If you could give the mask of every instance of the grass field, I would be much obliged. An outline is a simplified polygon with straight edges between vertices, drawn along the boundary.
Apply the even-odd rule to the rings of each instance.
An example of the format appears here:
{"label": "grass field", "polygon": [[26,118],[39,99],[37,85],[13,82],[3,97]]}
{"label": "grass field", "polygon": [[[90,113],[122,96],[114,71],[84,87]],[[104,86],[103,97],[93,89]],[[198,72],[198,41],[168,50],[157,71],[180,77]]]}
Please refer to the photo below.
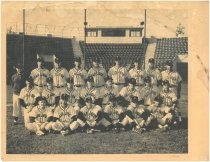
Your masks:
{"label": "grass field", "polygon": [[183,118],[183,122],[181,127],[171,130],[167,132],[162,132],[158,129],[149,131],[142,134],[137,134],[130,131],[117,134],[110,132],[91,134],[82,133],[78,133],[70,135],[64,137],[59,134],[50,134],[46,136],[38,137],[34,135],[29,135],[28,131],[25,129],[23,124],[13,125],[12,114],[12,96],[11,87],[8,86],[7,91],[7,124],[7,154],[117,154],[124,153],[131,154],[160,153],[188,153],[188,112],[187,85],[185,82],[182,86],[182,92],[180,102],[180,110],[182,114]]}

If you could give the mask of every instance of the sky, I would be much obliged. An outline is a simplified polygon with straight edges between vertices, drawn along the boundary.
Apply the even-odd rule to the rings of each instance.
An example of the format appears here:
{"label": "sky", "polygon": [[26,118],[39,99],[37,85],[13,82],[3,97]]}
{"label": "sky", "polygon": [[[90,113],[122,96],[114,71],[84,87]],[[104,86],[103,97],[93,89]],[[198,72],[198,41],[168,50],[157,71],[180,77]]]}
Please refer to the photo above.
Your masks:
{"label": "sky", "polygon": [[[33,2],[25,2],[24,4],[16,2],[6,2],[2,5],[8,9],[3,11],[6,18],[6,23],[5,21],[6,28],[12,27],[12,30],[16,32],[22,32],[23,8],[25,8],[26,14],[26,33],[38,35],[42,35],[51,34],[57,36],[67,37],[71,37],[75,36],[79,39],[84,39],[84,8],[88,9],[87,10],[87,17],[88,27],[104,26],[107,27],[126,27],[131,26],[136,27],[140,26],[140,22],[144,20],[144,6],[136,6],[128,3],[128,5],[124,7],[118,7],[117,4],[111,6],[107,5],[101,5],[96,3],[90,2],[85,4],[81,2],[73,3],[75,2],[64,2],[60,3],[50,2],[41,2],[37,3]],[[155,36],[156,37],[175,37],[175,30],[180,22],[184,28],[185,34],[187,37],[188,12],[187,10],[177,9],[175,11],[173,7],[169,9],[147,9],[146,20],[147,27],[146,29],[147,33],[147,37]]]}

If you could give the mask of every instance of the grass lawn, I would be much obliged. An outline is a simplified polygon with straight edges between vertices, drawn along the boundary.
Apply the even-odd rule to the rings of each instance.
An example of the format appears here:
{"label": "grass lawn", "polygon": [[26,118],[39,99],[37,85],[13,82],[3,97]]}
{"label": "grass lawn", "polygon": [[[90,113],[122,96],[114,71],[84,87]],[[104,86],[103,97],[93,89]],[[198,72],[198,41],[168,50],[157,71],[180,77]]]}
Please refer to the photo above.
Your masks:
{"label": "grass lawn", "polygon": [[70,135],[64,137],[59,134],[50,134],[46,136],[38,137],[34,135],[29,135],[28,131],[25,129],[23,124],[13,125],[12,114],[12,108],[11,104],[12,100],[12,96],[11,87],[8,86],[7,91],[7,133],[7,154],[116,154],[125,153],[129,154],[160,153],[187,153],[188,151],[188,112],[187,88],[187,84],[183,84],[182,88],[182,92],[180,102],[180,108],[183,118],[183,122],[182,127],[171,130],[167,132],[162,132],[158,129],[149,131],[142,134],[137,134],[130,131],[117,134],[110,132],[91,134],[82,133],[78,133]]}

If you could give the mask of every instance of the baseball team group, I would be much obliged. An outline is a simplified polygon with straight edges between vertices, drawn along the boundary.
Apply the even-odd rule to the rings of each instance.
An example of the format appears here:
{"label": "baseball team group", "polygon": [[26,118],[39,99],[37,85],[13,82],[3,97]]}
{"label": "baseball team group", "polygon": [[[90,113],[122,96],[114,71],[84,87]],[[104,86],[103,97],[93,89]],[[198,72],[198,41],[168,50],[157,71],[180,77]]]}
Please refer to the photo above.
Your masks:
{"label": "baseball team group", "polygon": [[20,64],[15,65],[16,73],[11,77],[11,82],[13,90],[13,122],[15,125],[20,124],[19,119],[22,113],[24,121],[24,125],[29,134],[35,134],[40,136],[52,133],[64,135],[80,132],[84,132],[91,134],[96,132],[111,131],[117,133],[124,131],[133,131],[137,133],[142,133],[151,129],[159,129],[166,131],[174,128],[182,122],[179,104],[182,78],[178,72],[173,67],[173,62],[169,60],[165,63],[163,70],[156,68],[154,59],[150,58],[148,62],[148,69],[143,69],[140,65],[141,60],[137,59],[133,61],[131,67],[128,68],[121,65],[121,59],[118,55],[113,59],[114,65],[107,72],[101,64],[101,60],[97,57],[92,60],[92,66],[88,71],[81,67],[81,57],[76,57],[74,61],[74,68],[70,69],[69,72],[65,68],[61,66],[62,59],[57,56],[53,61],[54,66],[50,71],[44,67],[44,60],[40,55],[37,59],[37,67],[31,71],[30,76],[25,76],[23,68]]}

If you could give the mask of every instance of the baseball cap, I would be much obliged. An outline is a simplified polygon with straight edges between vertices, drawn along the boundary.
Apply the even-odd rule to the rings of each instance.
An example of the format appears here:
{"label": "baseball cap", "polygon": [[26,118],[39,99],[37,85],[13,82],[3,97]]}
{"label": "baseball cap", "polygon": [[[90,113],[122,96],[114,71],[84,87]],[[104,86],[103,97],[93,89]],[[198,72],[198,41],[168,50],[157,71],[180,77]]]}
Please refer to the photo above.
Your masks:
{"label": "baseball cap", "polygon": [[147,75],[144,79],[144,82],[147,83],[151,83],[151,78],[148,76]]}
{"label": "baseball cap", "polygon": [[30,75],[27,79],[26,77],[26,82],[33,83],[33,79]]}
{"label": "baseball cap", "polygon": [[134,78],[130,78],[132,79],[129,79],[128,83],[135,85],[136,85],[136,79]]}
{"label": "baseball cap", "polygon": [[85,100],[85,102],[90,103],[94,102],[93,101],[91,97],[87,97]]}
{"label": "baseball cap", "polygon": [[131,100],[133,103],[137,103],[138,101],[138,97],[136,96],[131,96]]}
{"label": "baseball cap", "polygon": [[94,82],[94,80],[92,76],[88,76],[86,80],[86,82]]}
{"label": "baseball cap", "polygon": [[121,60],[120,56],[115,56],[114,59],[114,61],[120,61]]}
{"label": "baseball cap", "polygon": [[162,83],[162,85],[170,85],[169,81],[168,80],[164,80]]}
{"label": "baseball cap", "polygon": [[165,64],[165,66],[169,66],[172,67],[173,66],[173,62],[171,60],[167,60]]}
{"label": "baseball cap", "polygon": [[73,60],[76,62],[82,63],[81,62],[81,58],[79,57],[77,57]]}
{"label": "baseball cap", "polygon": [[96,62],[99,63],[100,61],[101,60],[97,57],[94,57],[92,60],[92,62]]}
{"label": "baseball cap", "polygon": [[154,58],[151,58],[147,61],[150,63],[154,63]]}

